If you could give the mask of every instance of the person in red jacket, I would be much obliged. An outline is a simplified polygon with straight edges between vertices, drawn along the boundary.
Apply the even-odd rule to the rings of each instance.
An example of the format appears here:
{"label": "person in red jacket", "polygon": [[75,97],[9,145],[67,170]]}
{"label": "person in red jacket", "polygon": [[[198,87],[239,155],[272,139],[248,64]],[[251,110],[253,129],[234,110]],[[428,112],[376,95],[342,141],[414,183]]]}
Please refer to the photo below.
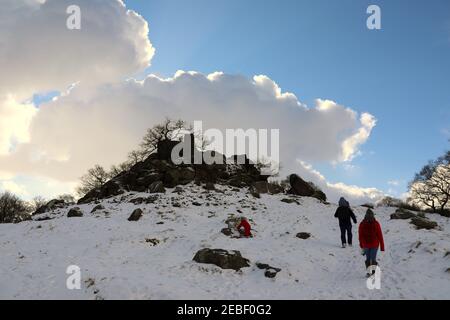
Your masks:
{"label": "person in red jacket", "polygon": [[379,248],[383,251],[385,250],[383,236],[380,224],[375,218],[372,210],[368,209],[365,216],[364,220],[360,223],[359,228],[359,240],[363,255],[367,256],[366,257],[366,269],[373,265],[378,265],[376,260],[377,252]]}
{"label": "person in red jacket", "polygon": [[251,227],[249,223],[245,217],[242,217],[241,220],[240,224],[237,227],[238,230],[242,236],[247,237],[252,237],[251,228]]}

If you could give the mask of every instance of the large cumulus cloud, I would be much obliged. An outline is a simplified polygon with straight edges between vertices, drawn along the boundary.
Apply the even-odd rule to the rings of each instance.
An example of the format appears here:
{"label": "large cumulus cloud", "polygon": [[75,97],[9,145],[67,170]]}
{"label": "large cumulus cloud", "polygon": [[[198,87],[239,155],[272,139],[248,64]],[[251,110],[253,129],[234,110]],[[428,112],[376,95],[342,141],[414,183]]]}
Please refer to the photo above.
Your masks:
{"label": "large cumulus cloud", "polygon": [[[4,0],[1,5],[0,18],[0,113],[3,122],[8,122],[9,126],[0,125],[0,154],[5,154],[15,138],[24,141],[23,125],[29,123],[29,119],[36,112],[31,108],[17,107],[18,111],[11,111],[11,105],[20,105],[37,93],[53,90],[64,90],[73,83],[78,82],[88,85],[118,81],[148,66],[155,51],[148,39],[148,23],[135,12],[127,10],[121,0]],[[66,10],[69,5],[78,5],[81,9],[82,30],[69,30],[66,26]],[[10,129],[17,126],[17,130]]]}

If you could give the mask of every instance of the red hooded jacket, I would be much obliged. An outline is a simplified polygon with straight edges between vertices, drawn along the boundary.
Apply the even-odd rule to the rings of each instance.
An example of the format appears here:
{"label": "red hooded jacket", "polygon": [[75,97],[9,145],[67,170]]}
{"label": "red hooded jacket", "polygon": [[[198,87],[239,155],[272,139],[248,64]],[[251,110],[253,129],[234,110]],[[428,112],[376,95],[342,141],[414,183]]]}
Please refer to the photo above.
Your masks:
{"label": "red hooded jacket", "polygon": [[237,228],[239,230],[242,226],[244,229],[244,236],[248,237],[252,236],[251,231],[251,227],[247,220],[242,220],[240,224],[239,224]]}
{"label": "red hooded jacket", "polygon": [[384,250],[384,241],[382,232],[381,227],[378,221],[375,220],[371,222],[364,220],[359,224],[359,240],[361,248],[376,248],[380,247],[382,252]]}

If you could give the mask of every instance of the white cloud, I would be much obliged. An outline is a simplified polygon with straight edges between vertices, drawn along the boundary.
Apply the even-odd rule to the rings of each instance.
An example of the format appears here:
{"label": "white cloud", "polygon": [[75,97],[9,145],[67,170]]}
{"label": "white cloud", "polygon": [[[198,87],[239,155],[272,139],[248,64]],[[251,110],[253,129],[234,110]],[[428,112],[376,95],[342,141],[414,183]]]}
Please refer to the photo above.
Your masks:
{"label": "white cloud", "polygon": [[366,188],[352,185],[348,185],[341,182],[335,183],[328,182],[326,178],[309,164],[300,160],[298,161],[299,167],[298,173],[307,181],[312,181],[325,192],[329,200],[336,203],[342,195],[354,205],[359,205],[368,202],[374,203],[385,196],[384,192],[375,188]]}
{"label": "white cloud", "polygon": [[27,196],[28,194],[24,186],[20,185],[15,182],[10,180],[5,180],[7,181],[0,181],[0,192],[1,190],[6,191],[8,191],[15,194],[22,196]]}
{"label": "white cloud", "polygon": [[[8,153],[15,144],[25,142],[29,139],[28,126],[36,111],[30,103],[25,103],[36,93],[54,90],[62,91],[75,82],[93,85],[122,79],[148,66],[155,51],[148,40],[148,25],[144,19],[132,11],[127,10],[122,1],[116,0],[107,1],[93,0],[4,0],[1,5],[0,18],[0,154]],[[81,7],[82,14],[82,30],[73,31],[66,28],[66,7],[75,4]]]}
{"label": "white cloud", "polygon": [[[1,5],[0,18],[0,66],[0,94],[14,94],[18,101],[30,98],[32,94],[52,90],[63,90],[73,83],[79,81],[88,84],[95,84],[119,80],[143,69],[148,66],[154,52],[148,38],[148,26],[146,21],[134,12],[126,9],[122,1],[114,0],[107,1],[99,0],[48,0],[44,2],[17,0],[8,0]],[[66,8],[70,5],[77,5],[81,8],[82,18],[82,30],[68,30],[66,26]]]}
{"label": "white cloud", "polygon": [[31,121],[37,110],[32,104],[23,104],[16,102],[12,96],[8,96],[4,101],[0,100],[0,155],[4,155],[9,153],[13,147],[17,144],[28,142],[30,138],[29,133],[29,128]]}

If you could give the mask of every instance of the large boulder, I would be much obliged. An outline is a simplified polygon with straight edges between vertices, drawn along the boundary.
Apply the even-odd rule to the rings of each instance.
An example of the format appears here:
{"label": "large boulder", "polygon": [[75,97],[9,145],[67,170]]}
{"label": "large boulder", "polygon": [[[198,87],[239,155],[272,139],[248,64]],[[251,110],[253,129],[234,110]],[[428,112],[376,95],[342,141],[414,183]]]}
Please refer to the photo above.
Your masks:
{"label": "large boulder", "polygon": [[239,251],[229,251],[221,249],[212,249],[206,248],[198,251],[194,256],[193,260],[199,263],[213,264],[223,269],[232,269],[237,271],[244,267],[250,267],[249,260],[243,257]]}
{"label": "large boulder", "polygon": [[301,196],[311,197],[315,194],[316,190],[307,182],[305,181],[296,174],[292,174],[291,176],[290,174],[289,180],[291,187],[289,193]]}
{"label": "large boulder", "polygon": [[399,208],[401,209],[397,209],[395,213],[391,214],[390,218],[393,220],[398,219],[405,220],[410,219],[417,216],[416,215],[416,214],[408,210]]}
{"label": "large boulder", "polygon": [[67,217],[71,218],[72,217],[83,217],[83,213],[79,207],[75,207],[75,208],[70,209],[67,215]]}
{"label": "large boulder", "polygon": [[132,213],[128,219],[128,221],[137,221],[142,217],[143,213],[142,209],[138,208],[139,209],[135,209]]}
{"label": "large boulder", "polygon": [[429,230],[434,229],[438,227],[438,224],[434,221],[424,218],[416,216],[411,219],[411,224],[415,225],[417,229],[424,229]]}

